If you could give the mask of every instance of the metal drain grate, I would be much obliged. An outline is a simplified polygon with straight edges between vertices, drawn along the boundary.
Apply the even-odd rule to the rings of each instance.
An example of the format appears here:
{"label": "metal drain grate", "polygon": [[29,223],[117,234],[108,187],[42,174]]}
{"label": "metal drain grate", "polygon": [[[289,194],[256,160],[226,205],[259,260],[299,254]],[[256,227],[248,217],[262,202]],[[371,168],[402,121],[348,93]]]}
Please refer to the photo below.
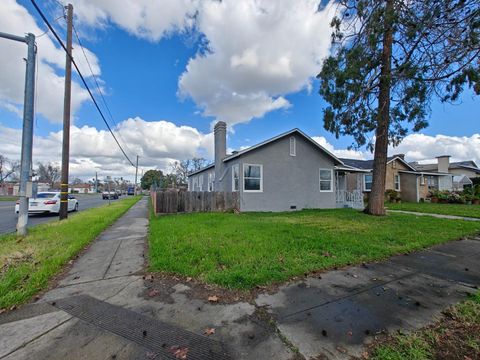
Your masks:
{"label": "metal drain grate", "polygon": [[160,321],[103,301],[84,295],[80,295],[58,300],[52,305],[76,317],[138,344],[167,359],[178,359],[173,353],[175,349],[188,348],[187,360],[226,360],[231,358],[221,343]]}

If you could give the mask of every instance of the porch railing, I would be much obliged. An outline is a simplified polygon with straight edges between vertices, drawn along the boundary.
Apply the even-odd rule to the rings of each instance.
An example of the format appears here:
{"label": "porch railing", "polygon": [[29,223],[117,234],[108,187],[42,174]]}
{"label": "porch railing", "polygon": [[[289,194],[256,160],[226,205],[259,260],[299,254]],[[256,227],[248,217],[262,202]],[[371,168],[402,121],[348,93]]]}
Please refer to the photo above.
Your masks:
{"label": "porch railing", "polygon": [[354,190],[350,191],[342,190],[336,190],[336,199],[337,207],[346,207],[358,209],[364,209],[364,201],[363,192],[360,190]]}

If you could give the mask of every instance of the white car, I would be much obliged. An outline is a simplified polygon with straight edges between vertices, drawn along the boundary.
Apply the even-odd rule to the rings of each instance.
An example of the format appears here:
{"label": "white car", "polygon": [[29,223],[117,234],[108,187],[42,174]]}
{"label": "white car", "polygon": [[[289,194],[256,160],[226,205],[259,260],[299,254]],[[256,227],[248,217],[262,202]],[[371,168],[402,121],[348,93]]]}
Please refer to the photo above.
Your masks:
{"label": "white car", "polygon": [[[29,208],[28,210],[29,214],[52,213],[59,213],[60,207],[60,192],[39,192],[35,198],[29,198]],[[78,211],[78,201],[73,195],[68,195],[68,211]],[[19,201],[17,201],[15,208],[15,213],[19,214]]]}

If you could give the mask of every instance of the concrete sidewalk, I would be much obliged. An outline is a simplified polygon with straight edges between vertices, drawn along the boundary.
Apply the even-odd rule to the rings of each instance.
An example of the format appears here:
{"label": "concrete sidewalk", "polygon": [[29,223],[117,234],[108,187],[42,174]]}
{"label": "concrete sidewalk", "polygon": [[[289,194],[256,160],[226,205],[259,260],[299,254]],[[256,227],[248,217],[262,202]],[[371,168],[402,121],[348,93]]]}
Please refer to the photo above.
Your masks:
{"label": "concrete sidewalk", "polygon": [[427,213],[417,212],[413,211],[399,210],[393,210],[387,209],[387,212],[402,213],[420,216],[428,216],[445,219],[456,220],[476,221],[480,221],[480,218],[465,217],[461,216],[443,214]]}
{"label": "concrete sidewalk", "polygon": [[[77,260],[58,287],[48,292],[37,302],[0,316],[0,359],[181,359],[184,354],[186,359],[273,359],[277,360],[318,359],[343,359],[361,355],[364,345],[369,343],[377,333],[399,329],[416,329],[434,321],[446,306],[462,300],[480,284],[480,239],[454,241],[412,254],[394,257],[386,261],[351,267],[288,283],[272,294],[262,293],[253,301],[226,304],[209,301],[205,294],[196,293],[191,281],[178,279],[171,282],[143,277],[145,239],[148,232],[148,200],[144,199],[131,208],[118,222],[104,232],[81,258]],[[207,287],[213,296],[216,289]]]}

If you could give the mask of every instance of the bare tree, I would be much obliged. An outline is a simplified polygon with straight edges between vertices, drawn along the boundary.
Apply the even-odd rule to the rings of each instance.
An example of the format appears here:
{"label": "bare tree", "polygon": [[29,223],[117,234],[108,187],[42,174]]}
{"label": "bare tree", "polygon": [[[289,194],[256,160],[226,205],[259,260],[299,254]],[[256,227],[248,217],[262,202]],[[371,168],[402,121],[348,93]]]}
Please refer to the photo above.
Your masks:
{"label": "bare tree", "polygon": [[60,174],[61,176],[60,168],[50,163],[46,164],[43,164],[39,162],[38,165],[37,172],[39,179],[37,179],[41,182],[49,183],[52,188],[53,188],[55,183],[56,182],[60,180]]}
{"label": "bare tree", "polygon": [[205,158],[191,158],[193,159],[188,159],[174,162],[170,164],[171,168],[172,168],[172,172],[175,176],[176,181],[177,185],[185,185],[187,182],[188,174],[193,171],[196,171],[202,168],[206,165],[207,161]]}
{"label": "bare tree", "polygon": [[16,173],[19,169],[20,166],[18,162],[9,160],[6,156],[0,154],[0,184],[4,183],[7,179],[15,178]]}

